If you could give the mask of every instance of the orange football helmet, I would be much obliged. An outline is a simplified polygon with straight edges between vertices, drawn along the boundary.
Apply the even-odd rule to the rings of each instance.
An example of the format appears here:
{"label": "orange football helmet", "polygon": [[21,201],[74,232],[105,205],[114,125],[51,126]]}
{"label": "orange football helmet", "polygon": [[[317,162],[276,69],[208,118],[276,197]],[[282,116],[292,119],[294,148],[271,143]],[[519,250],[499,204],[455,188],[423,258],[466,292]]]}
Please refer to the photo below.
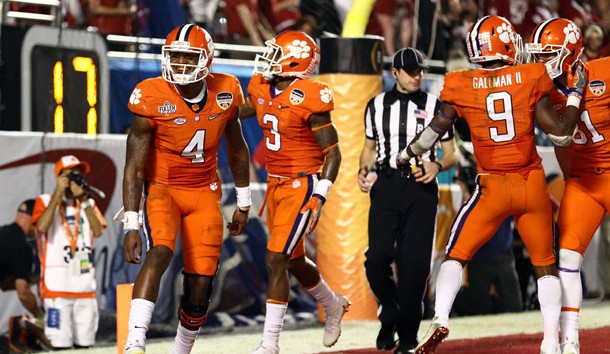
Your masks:
{"label": "orange football helmet", "polygon": [[[548,74],[551,78],[555,78],[568,71],[579,59],[583,50],[583,40],[581,32],[577,25],[568,19],[560,18],[553,18],[543,22],[536,27],[531,34],[530,41],[526,46],[530,61],[537,61],[542,62],[546,65]],[[554,57],[544,56],[546,54],[554,54]]]}
{"label": "orange football helmet", "polygon": [[266,50],[263,55],[257,55],[255,59],[255,64],[254,73],[261,73],[266,80],[270,80],[275,76],[288,77],[309,78],[316,70],[320,60],[320,53],[317,45],[313,39],[305,33],[300,31],[285,31],[275,38],[265,42]]}
{"label": "orange football helmet", "polygon": [[[183,85],[192,83],[203,80],[209,73],[214,54],[214,43],[209,33],[198,25],[186,24],[175,28],[168,34],[165,44],[162,48],[162,75],[165,80],[171,83]],[[172,61],[172,53],[185,53],[199,56],[196,64],[190,64],[180,60],[180,59]]]}
{"label": "orange football helmet", "polygon": [[505,18],[498,16],[485,16],[474,23],[470,26],[466,40],[469,57],[472,63],[479,63],[497,60],[501,60],[511,65],[516,65],[522,63],[523,47],[521,37],[515,30],[511,23]]}

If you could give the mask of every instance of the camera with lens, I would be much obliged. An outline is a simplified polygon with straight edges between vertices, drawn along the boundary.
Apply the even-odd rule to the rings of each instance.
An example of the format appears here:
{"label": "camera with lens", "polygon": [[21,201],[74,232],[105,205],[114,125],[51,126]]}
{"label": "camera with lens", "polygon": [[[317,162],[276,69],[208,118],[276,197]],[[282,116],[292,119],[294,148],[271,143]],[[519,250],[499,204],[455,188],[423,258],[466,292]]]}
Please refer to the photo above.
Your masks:
{"label": "camera with lens", "polygon": [[82,188],[86,186],[87,186],[86,177],[82,174],[78,172],[74,171],[73,171],[68,174],[68,176],[69,180],[73,181],[79,185]]}

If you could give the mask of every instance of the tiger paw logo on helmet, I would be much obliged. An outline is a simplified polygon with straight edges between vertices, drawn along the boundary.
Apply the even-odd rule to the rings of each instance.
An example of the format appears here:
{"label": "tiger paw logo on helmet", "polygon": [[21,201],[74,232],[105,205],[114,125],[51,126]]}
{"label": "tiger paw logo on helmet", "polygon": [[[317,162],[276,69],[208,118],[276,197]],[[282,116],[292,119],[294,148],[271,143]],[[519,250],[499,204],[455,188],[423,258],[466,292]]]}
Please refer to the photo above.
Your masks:
{"label": "tiger paw logo on helmet", "polygon": [[323,103],[327,103],[331,102],[333,98],[333,94],[331,90],[327,87],[326,87],[319,91],[321,96],[320,95],[321,100]]}
{"label": "tiger paw logo on helmet", "polygon": [[142,97],[141,90],[142,89],[136,88],[135,88],[132,93],[129,99],[129,102],[134,105],[136,105],[140,103],[140,98]]}
{"label": "tiger paw logo on helmet", "polygon": [[291,45],[286,46],[290,50],[289,56],[299,59],[303,59],[307,58],[311,56],[311,48],[306,41],[296,39],[292,41]]}
{"label": "tiger paw logo on helmet", "polygon": [[499,35],[499,39],[503,42],[506,43],[510,43],[513,39],[515,35],[512,28],[506,23],[502,23],[501,25],[497,27],[497,31]]}
{"label": "tiger paw logo on helmet", "polygon": [[574,44],[578,42],[580,38],[580,32],[577,26],[573,23],[569,23],[566,27],[564,27],[563,31],[566,36],[567,41],[572,44]]}

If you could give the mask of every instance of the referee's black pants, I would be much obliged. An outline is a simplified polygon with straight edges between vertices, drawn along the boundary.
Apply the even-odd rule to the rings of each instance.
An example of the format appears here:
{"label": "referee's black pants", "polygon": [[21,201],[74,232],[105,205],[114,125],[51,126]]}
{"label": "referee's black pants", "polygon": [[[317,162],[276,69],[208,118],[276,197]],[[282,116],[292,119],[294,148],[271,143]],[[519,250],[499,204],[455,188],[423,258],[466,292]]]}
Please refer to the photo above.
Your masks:
{"label": "referee's black pants", "polygon": [[[402,178],[396,170],[391,169],[385,173],[381,172],[370,192],[371,204],[369,214],[369,244],[366,253],[365,270],[370,287],[380,306],[378,313],[379,319],[383,326],[391,325],[395,326],[400,342],[407,346],[417,344],[417,335],[423,313],[423,298],[429,277],[438,199],[438,187],[435,182],[424,184],[418,183],[413,179]],[[392,262],[396,264],[397,280],[393,277]]]}

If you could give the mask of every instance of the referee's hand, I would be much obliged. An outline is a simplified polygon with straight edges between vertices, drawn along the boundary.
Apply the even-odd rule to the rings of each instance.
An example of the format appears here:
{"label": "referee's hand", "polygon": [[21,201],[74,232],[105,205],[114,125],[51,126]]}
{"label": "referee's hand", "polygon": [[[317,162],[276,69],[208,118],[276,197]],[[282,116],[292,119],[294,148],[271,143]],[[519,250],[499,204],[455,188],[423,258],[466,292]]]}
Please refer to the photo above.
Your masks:
{"label": "referee's hand", "polygon": [[437,175],[440,173],[439,167],[435,163],[426,161],[421,158],[421,156],[416,156],[423,169],[420,167],[415,168],[413,171],[413,176],[416,182],[426,184],[436,180]]}
{"label": "referee's hand", "polygon": [[369,171],[368,167],[365,166],[360,169],[358,175],[358,184],[360,188],[361,191],[366,193],[369,192],[372,186],[375,182],[377,178],[377,173],[372,171]]}

